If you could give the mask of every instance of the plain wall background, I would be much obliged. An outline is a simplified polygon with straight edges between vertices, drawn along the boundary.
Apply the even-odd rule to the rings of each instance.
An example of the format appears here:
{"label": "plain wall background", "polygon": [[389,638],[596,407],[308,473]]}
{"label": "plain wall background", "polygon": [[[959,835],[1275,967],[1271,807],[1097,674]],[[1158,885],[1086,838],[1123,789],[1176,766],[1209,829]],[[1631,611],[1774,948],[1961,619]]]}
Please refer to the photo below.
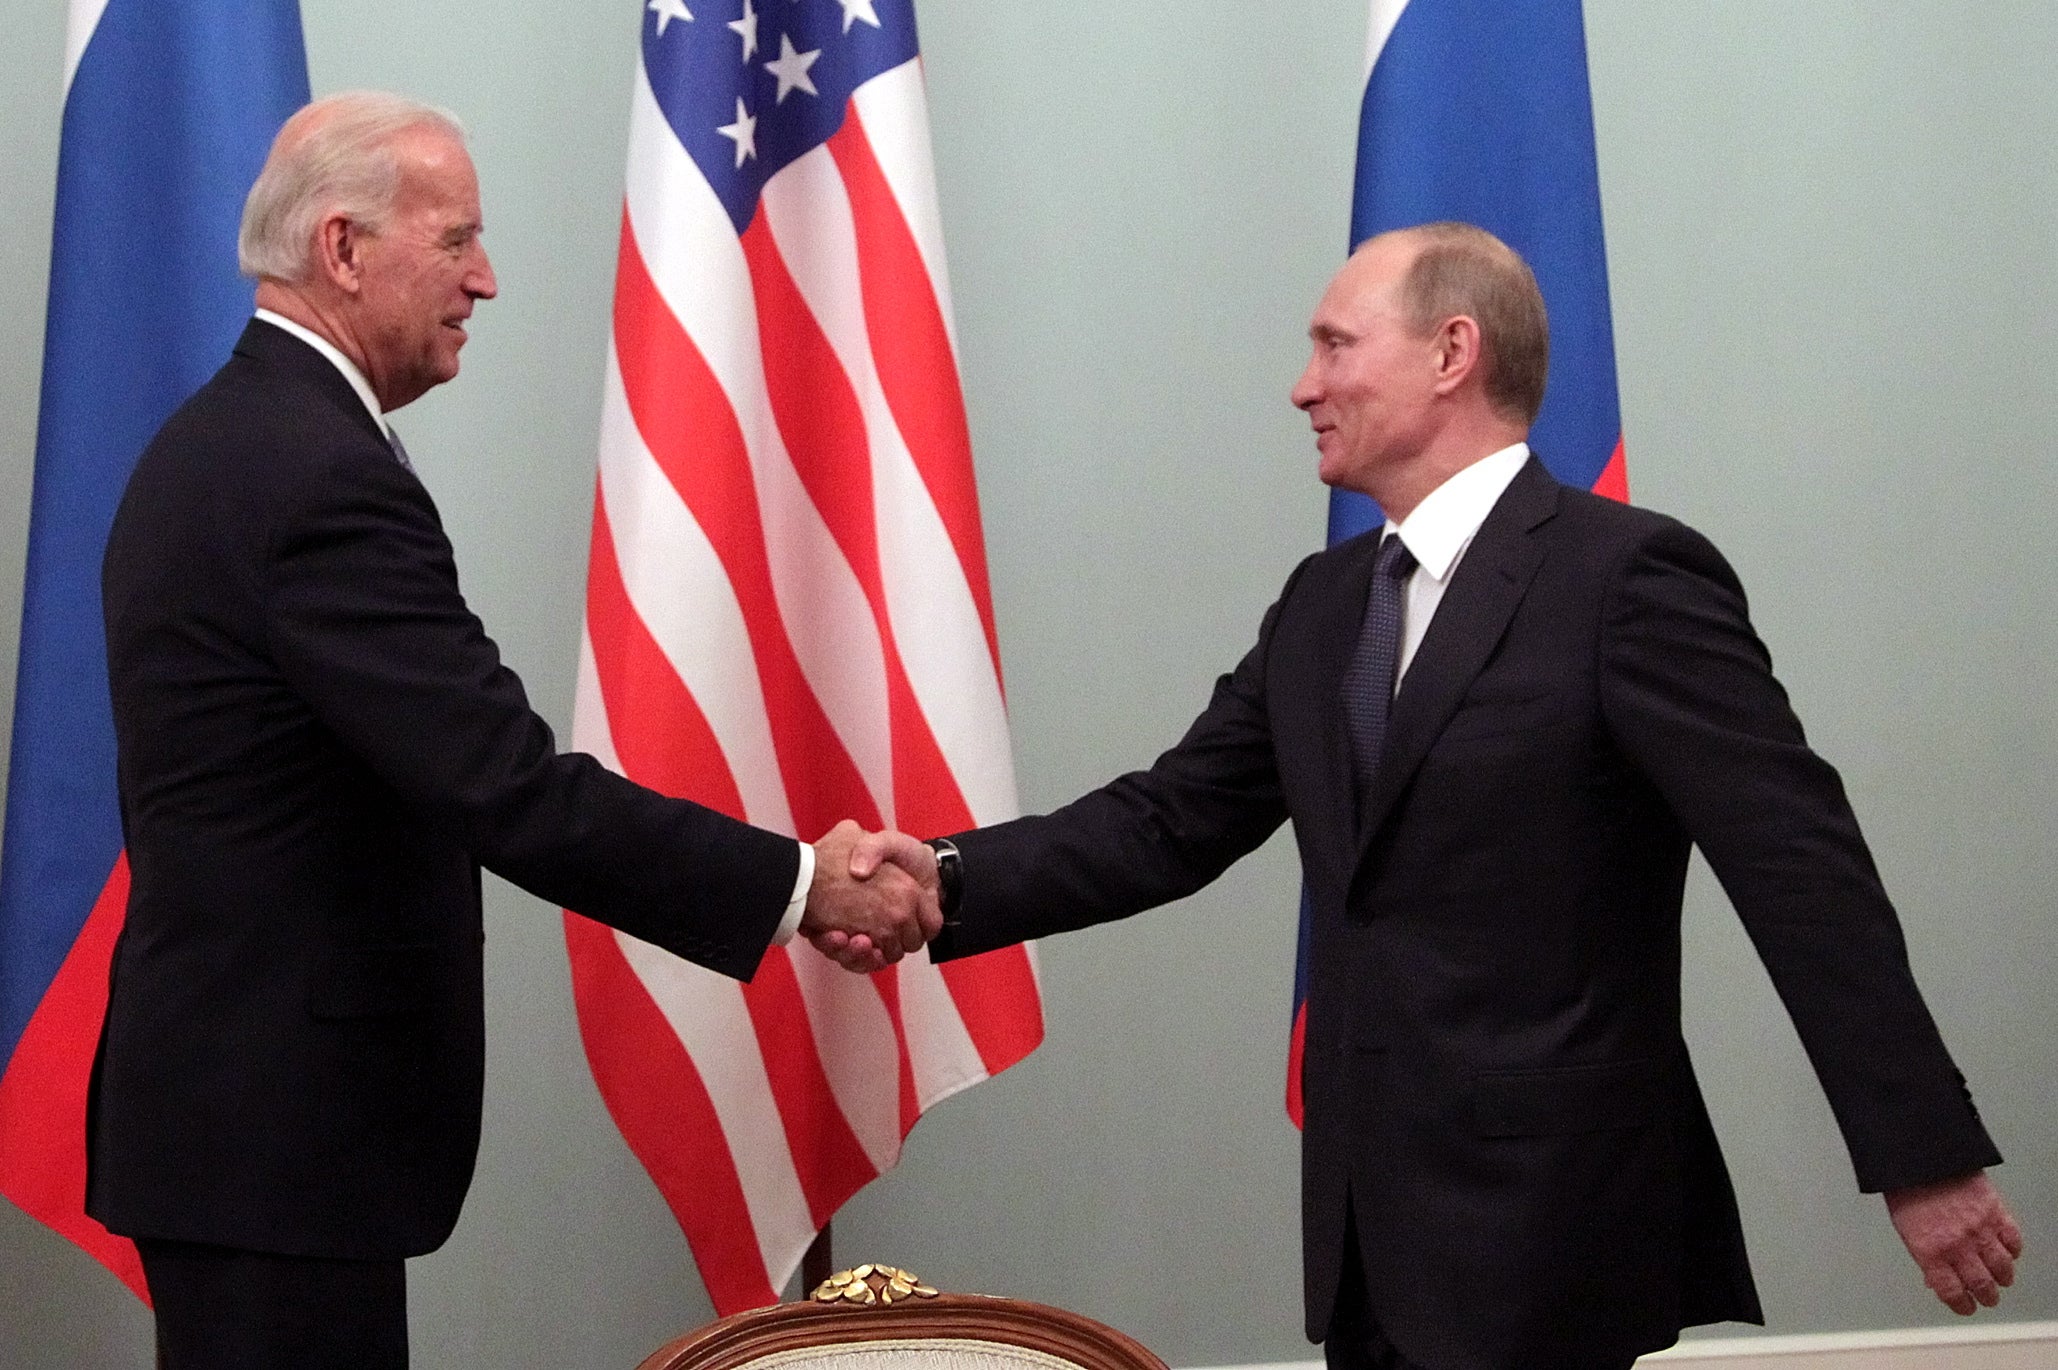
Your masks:
{"label": "plain wall background", "polygon": [[[1901,4],[1589,0],[1587,16],[1632,493],[1707,531],[1738,565],[1779,668],[1818,747],[1840,766],[1902,912],[1917,972],[2009,1163],[2000,1173],[2033,1248],[2000,1318],[2058,1318],[2058,1130],[2050,1126],[2058,977],[2052,932],[2058,756],[2052,433],[2058,426],[2057,8],[2042,0]],[[1286,405],[1312,303],[1344,252],[1365,23],[1364,0],[1258,6],[1215,0],[925,0],[921,13],[942,202],[1024,808],[1048,808],[1169,746],[1249,640],[1286,571],[1321,539],[1324,502],[1304,421]],[[1300,1359],[1297,1142],[1280,1109],[1297,876],[1283,837],[1186,904],[1042,946],[1048,1043],[1016,1070],[939,1108],[912,1136],[904,1165],[838,1218],[838,1256],[908,1264],[939,1285],[1049,1299],[1117,1323],[1178,1365]],[[471,124],[502,297],[481,310],[461,377],[404,416],[411,449],[453,535],[468,595],[552,722],[568,726],[635,39],[635,4],[308,2],[304,19],[316,92],[385,85],[453,106]],[[621,1368],[709,1313],[676,1227],[601,1108],[578,1045],[555,911],[490,882],[488,1115],[477,1183],[452,1243],[410,1269],[417,1365]],[[1774,1332],[1944,1323],[1873,1199],[1861,1195],[1793,1034],[1713,881],[1698,873],[1687,913],[1689,1034],[1740,1194]],[[9,716],[42,335],[64,21],[60,0],[16,0],[0,60],[0,656],[0,713]],[[128,1293],[71,1247],[0,1203],[0,1363],[21,1369],[149,1364],[147,1317]]]}

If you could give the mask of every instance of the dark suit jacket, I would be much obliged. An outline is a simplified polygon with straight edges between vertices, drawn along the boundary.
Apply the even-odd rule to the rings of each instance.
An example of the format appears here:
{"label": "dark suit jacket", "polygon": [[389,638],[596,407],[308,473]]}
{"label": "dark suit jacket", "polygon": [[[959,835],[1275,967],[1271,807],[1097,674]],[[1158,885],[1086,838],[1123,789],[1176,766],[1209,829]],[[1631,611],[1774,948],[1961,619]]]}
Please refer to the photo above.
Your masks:
{"label": "dark suit jacket", "polygon": [[1733,1196],[1680,1034],[1680,907],[1690,844],[1699,843],[1738,910],[1802,1036],[1868,1190],[1947,1178],[1998,1161],[1910,976],[1902,936],[1834,771],[1808,749],[1726,563],[1704,539],[1675,521],[1559,486],[1534,460],[1513,481],[1469,547],[1393,703],[1380,775],[1358,795],[1340,705],[1341,680],[1365,609],[1376,533],[1311,557],[1295,571],[1247,654],[1179,745],[1154,764],[1051,814],[961,835],[965,900],[941,955],[963,954],[1121,916],[1195,891],[1291,817],[1314,915],[1304,1075],[1304,1239],[1308,1335],[1323,1339],[1334,1307],[1348,1203],[1356,1210],[1372,1310],[1402,1354],[1427,1366],[1519,1369],[1632,1355],[1671,1343],[1681,1325],[1759,1317]]}
{"label": "dark suit jacket", "polygon": [[432,1251],[452,1229],[476,1158],[483,1072],[481,863],[535,893],[737,978],[749,976],[780,920],[798,869],[793,842],[634,786],[582,754],[562,754],[461,596],[450,549],[431,501],[337,369],[296,337],[253,320],[224,368],[169,420],[139,461],[116,517],[104,562],[103,592],[131,891],[89,1110],[89,1211],[115,1232],[306,1255],[389,1258]]}

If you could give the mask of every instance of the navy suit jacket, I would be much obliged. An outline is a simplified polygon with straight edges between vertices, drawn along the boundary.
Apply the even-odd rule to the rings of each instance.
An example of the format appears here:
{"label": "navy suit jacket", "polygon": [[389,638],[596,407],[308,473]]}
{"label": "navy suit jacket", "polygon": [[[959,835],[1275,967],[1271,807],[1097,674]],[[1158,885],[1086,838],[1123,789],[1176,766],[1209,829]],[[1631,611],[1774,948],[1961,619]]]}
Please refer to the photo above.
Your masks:
{"label": "navy suit jacket", "polygon": [[791,841],[635,786],[581,754],[562,754],[460,594],[452,553],[431,500],[337,368],[299,338],[253,320],[224,368],[169,420],[138,462],[113,525],[102,574],[121,806],[132,884],[90,1101],[88,1211],[117,1233],[323,1257],[392,1258],[434,1250],[453,1228],[477,1153],[483,1071],[481,864],[537,894],[739,979],[752,973],[790,898],[799,859]]}
{"label": "navy suit jacket", "polygon": [[1671,1343],[1682,1325],[1760,1317],[1732,1192],[1680,1033],[1680,910],[1690,846],[1698,843],[1728,892],[1799,1030],[1868,1191],[1952,1177],[1999,1160],[1910,976],[1902,935],[1834,770],[1811,751],[1748,621],[1742,588],[1710,543],[1676,521],[1558,485],[1534,459],[1517,475],[1468,548],[1393,702],[1379,774],[1359,794],[1344,728],[1340,686],[1366,605],[1377,533],[1312,556],[1295,571],[1243,659],[1181,742],[1155,763],[1053,813],[962,835],[964,903],[939,955],[964,954],[1125,915],[1195,891],[1291,818],[1313,911],[1304,1075],[1303,1220],[1308,1335],[1324,1338],[1335,1306],[1347,1212],[1355,1211],[1371,1309],[1400,1352],[1423,1365],[1484,1370],[1627,1358]]}

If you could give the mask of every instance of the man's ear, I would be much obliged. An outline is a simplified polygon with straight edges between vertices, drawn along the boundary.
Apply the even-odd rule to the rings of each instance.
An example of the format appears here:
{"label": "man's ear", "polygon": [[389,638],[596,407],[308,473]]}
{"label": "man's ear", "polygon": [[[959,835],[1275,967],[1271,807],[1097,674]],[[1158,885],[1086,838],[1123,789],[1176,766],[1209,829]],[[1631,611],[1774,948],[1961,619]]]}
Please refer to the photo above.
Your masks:
{"label": "man's ear", "polygon": [[322,275],[344,293],[354,295],[361,289],[363,270],[363,254],[367,235],[362,225],[342,214],[330,214],[317,227],[317,259]]}
{"label": "man's ear", "polygon": [[1477,321],[1467,315],[1456,315],[1446,320],[1439,329],[1437,337],[1438,356],[1436,392],[1443,395],[1454,392],[1479,370],[1483,357],[1483,338]]}

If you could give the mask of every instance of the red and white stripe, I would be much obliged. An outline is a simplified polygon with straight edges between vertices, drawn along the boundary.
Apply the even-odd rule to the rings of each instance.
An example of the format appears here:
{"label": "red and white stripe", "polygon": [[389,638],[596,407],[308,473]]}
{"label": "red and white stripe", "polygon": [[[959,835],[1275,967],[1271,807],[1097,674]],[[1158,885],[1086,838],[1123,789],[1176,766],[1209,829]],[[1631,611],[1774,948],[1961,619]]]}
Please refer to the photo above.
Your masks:
{"label": "red and white stripe", "polygon": [[[1006,717],[936,208],[921,70],[913,60],[862,86],[835,137],[767,182],[759,212],[740,236],[709,183],[674,138],[639,67],[634,104],[573,743],[635,780],[809,840],[845,817],[929,836],[1004,819],[1016,812]],[[752,983],[743,986],[570,914],[565,920],[587,1053],[611,1111],[678,1216],[720,1313],[773,1302],[818,1229],[862,1185],[897,1162],[904,1135],[927,1106],[1012,1064],[1042,1039],[1034,956],[1026,947],[937,968],[921,954],[871,978],[845,974],[803,942],[770,952]]]}

